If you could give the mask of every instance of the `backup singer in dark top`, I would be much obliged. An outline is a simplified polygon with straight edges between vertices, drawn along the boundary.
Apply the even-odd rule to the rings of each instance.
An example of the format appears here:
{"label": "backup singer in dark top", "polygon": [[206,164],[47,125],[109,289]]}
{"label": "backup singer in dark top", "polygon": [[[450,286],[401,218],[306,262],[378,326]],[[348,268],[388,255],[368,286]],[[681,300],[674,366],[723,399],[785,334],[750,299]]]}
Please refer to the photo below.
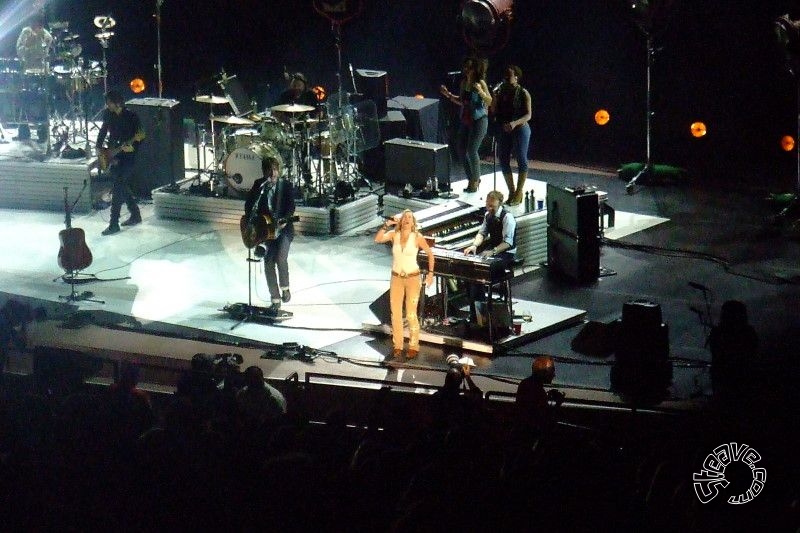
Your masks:
{"label": "backup singer in dark top", "polygon": [[108,137],[108,146],[116,153],[112,158],[109,173],[112,179],[112,198],[110,219],[108,228],[103,231],[103,235],[117,234],[120,230],[119,218],[122,204],[126,203],[130,217],[123,222],[121,226],[131,226],[141,222],[141,214],[132,190],[131,185],[133,179],[136,151],[141,141],[145,135],[142,129],[139,118],[135,113],[124,107],[123,97],[119,91],[111,90],[105,95],[106,107],[103,114],[103,122],[98,135],[96,146],[99,153],[103,148],[106,137]]}
{"label": "backup singer in dark top", "polygon": [[[497,124],[499,128],[497,143],[498,155],[502,172],[509,190],[507,204],[513,206],[521,204],[523,200],[524,186],[528,172],[528,152],[531,130],[529,123],[532,113],[531,97],[528,91],[519,84],[522,74],[521,69],[515,65],[509,65],[505,72],[503,81],[495,92],[491,107]],[[515,187],[513,175],[510,163],[512,151],[518,164],[518,179]]]}
{"label": "backup singer in dark top", "polygon": [[265,241],[263,248],[257,248],[256,256],[263,254],[266,279],[271,299],[270,313],[278,314],[282,302],[289,302],[291,298],[289,279],[288,257],[291,244],[294,237],[294,229],[292,218],[295,212],[294,191],[291,181],[280,177],[281,171],[280,162],[273,158],[266,158],[262,160],[263,177],[255,181],[245,201],[245,214],[250,215],[255,208],[259,215],[269,215],[277,225],[278,230],[277,237],[273,240]]}

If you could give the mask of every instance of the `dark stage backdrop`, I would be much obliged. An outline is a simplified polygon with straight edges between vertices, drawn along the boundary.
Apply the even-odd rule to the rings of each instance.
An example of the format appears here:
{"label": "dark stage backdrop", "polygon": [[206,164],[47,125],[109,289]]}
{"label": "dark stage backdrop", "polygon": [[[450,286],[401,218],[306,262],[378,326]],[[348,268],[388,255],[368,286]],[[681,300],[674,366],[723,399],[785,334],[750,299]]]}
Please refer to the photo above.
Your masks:
{"label": "dark stage backdrop", "polygon": [[[659,48],[653,71],[653,161],[685,166],[699,178],[739,174],[793,185],[794,158],[781,151],[777,139],[796,130],[795,81],[783,72],[773,41],[772,21],[794,3],[775,0],[748,2],[684,0],[656,44]],[[504,63],[517,62],[526,74],[523,80],[534,96],[532,158],[616,167],[620,163],[645,159],[645,37],[632,20],[628,1],[619,0],[517,0],[514,27],[508,45],[491,55],[490,84],[498,83]],[[324,85],[330,94],[337,90],[337,47],[332,25],[313,10],[311,0],[164,0],[162,10],[162,51],[165,97],[182,99],[185,114],[206,117],[208,109],[188,101],[194,93],[220,92],[211,78],[223,69],[238,76],[261,109],[271,105],[284,84],[283,69],[303,71],[314,84]],[[434,98],[448,71],[457,70],[466,49],[456,22],[461,0],[365,0],[361,15],[341,27],[342,86],[352,92],[348,67],[387,70],[390,96],[420,94]],[[110,13],[118,22],[109,53],[112,85],[126,89],[128,80],[137,74],[148,82],[147,96],[157,96],[155,0],[59,0],[48,4],[50,20],[68,20],[81,37],[85,57],[100,60],[100,50],[91,21],[95,15]],[[0,56],[12,56],[14,41],[24,21],[4,27]],[[709,135],[697,142],[689,136],[689,124],[698,118],[708,123]],[[600,106],[611,111],[611,122],[604,128],[594,125],[593,114]],[[13,2],[6,0],[1,3],[5,12]]]}

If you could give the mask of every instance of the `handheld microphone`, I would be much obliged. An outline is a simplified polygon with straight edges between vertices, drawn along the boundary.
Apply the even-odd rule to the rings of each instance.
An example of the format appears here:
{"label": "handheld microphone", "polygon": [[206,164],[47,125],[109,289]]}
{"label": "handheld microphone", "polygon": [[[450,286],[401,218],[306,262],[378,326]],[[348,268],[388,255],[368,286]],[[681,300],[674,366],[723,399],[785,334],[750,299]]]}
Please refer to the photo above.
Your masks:
{"label": "handheld microphone", "polygon": [[705,286],[701,284],[696,282],[691,281],[687,283],[690,287],[705,292],[710,291],[710,289]]}
{"label": "handheld microphone", "polygon": [[460,70],[456,70],[458,71],[451,71],[446,74],[449,76],[454,76],[461,75],[462,71]]}
{"label": "handheld microphone", "polygon": [[496,84],[492,90],[493,93],[495,93],[499,90],[503,83],[502,79],[500,82]]}

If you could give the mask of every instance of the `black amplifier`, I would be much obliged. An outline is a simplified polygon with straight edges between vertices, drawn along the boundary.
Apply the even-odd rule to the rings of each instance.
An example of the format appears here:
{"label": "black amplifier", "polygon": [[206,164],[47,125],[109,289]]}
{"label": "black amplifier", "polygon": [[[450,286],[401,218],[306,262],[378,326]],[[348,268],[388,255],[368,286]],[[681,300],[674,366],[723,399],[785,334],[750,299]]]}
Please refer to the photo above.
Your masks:
{"label": "black amplifier", "polygon": [[409,139],[396,138],[384,142],[385,154],[386,184],[408,184],[417,189],[425,187],[432,177],[436,178],[437,190],[449,190],[450,178],[450,165],[448,145]]}

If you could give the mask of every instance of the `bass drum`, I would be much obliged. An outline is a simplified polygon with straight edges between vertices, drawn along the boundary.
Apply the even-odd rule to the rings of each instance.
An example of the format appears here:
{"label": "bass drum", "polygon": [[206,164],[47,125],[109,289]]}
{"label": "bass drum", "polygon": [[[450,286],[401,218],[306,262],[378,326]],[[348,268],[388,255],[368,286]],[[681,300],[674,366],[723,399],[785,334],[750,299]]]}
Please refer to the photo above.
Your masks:
{"label": "bass drum", "polygon": [[235,149],[226,157],[224,164],[224,170],[229,187],[242,195],[246,195],[250,190],[255,182],[263,176],[261,165],[263,160],[270,158],[278,160],[283,169],[284,163],[279,151],[271,143],[258,142],[249,146]]}

